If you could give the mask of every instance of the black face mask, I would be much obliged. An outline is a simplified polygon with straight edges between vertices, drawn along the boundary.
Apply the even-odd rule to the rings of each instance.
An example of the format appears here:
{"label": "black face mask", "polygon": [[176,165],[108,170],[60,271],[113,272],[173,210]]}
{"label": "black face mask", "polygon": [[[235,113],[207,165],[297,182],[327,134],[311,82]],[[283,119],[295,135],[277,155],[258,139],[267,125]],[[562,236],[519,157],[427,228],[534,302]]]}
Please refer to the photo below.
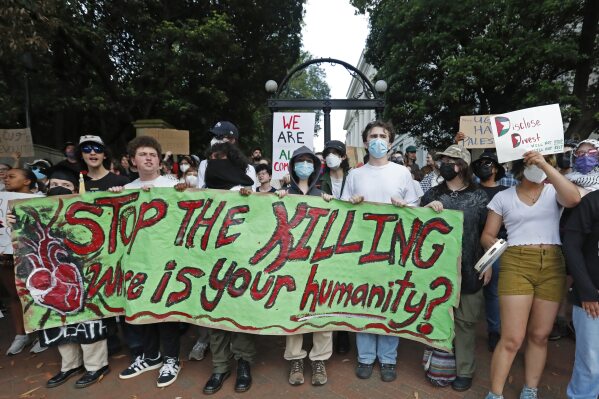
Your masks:
{"label": "black face mask", "polygon": [[51,188],[46,192],[47,196],[67,195],[73,194],[74,193],[70,190],[64,187],[60,186],[56,186]]}
{"label": "black face mask", "polygon": [[488,165],[490,166],[481,166],[479,167],[474,171],[477,177],[482,181],[486,181],[493,176],[493,165]]}
{"label": "black face mask", "polygon": [[441,175],[445,181],[449,181],[453,179],[457,176],[458,172],[456,172],[454,168],[455,164],[448,163],[442,162],[439,170]]}
{"label": "black face mask", "polygon": [[569,151],[568,152],[559,154],[557,154],[556,158],[557,164],[560,169],[568,169],[572,167],[572,153],[573,152]]}

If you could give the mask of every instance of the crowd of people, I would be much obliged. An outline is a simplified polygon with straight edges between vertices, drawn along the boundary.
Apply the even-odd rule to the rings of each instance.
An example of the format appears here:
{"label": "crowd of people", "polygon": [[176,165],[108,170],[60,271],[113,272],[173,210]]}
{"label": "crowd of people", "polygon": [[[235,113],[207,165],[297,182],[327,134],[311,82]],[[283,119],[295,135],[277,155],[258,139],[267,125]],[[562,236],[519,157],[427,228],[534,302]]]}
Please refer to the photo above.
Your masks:
{"label": "crowd of people", "polygon": [[[100,136],[82,135],[77,145],[68,142],[64,148],[65,160],[53,166],[46,160],[37,160],[21,167],[17,156],[14,165],[0,164],[0,190],[50,196],[78,193],[82,183],[86,191],[120,192],[125,189],[149,190],[153,187],[198,188],[234,190],[243,195],[268,192],[281,198],[289,194],[316,196],[350,202],[357,207],[364,201],[392,204],[397,207],[425,207],[439,213],[447,209],[464,212],[461,266],[461,296],[455,312],[455,336],[452,353],[428,347],[423,354],[426,379],[435,386],[464,391],[470,389],[476,369],[475,337],[477,325],[486,314],[489,350],[493,352],[488,399],[500,399],[517,352],[524,347],[525,383],[519,398],[536,399],[547,356],[547,344],[566,324],[576,335],[575,361],[566,396],[573,399],[596,399],[599,394],[599,346],[593,338],[599,330],[599,190],[599,140],[567,141],[564,153],[544,156],[532,150],[509,165],[500,164],[494,151],[486,150],[473,162],[471,152],[459,145],[461,134],[456,135],[456,144],[429,154],[422,169],[417,163],[415,146],[406,147],[406,154],[390,150],[396,136],[391,124],[381,121],[370,122],[361,134],[368,155],[363,165],[350,169],[344,143],[330,140],[320,154],[304,146],[295,151],[289,163],[289,175],[281,181],[273,181],[270,163],[256,147],[247,158],[239,148],[239,131],[233,123],[221,120],[210,131],[214,135],[202,161],[197,155],[163,154],[160,144],[152,137],[138,136],[129,143],[126,154],[115,160]],[[172,385],[180,371],[180,337],[190,326],[169,322],[135,326],[107,318],[105,332],[90,340],[57,344],[62,360],[61,371],[47,382],[47,388],[57,387],[76,374],[85,373],[74,383],[79,389],[93,384],[109,371],[108,355],[122,338],[134,359],[118,376],[125,380],[151,370],[158,370],[157,387]],[[208,349],[212,355],[212,374],[203,389],[206,394],[216,393],[230,375],[236,360],[235,392],[245,392],[252,386],[251,365],[258,357],[252,335],[195,326],[199,336],[188,358],[202,361]],[[303,349],[304,335],[287,335],[283,358],[289,362],[289,384],[304,384],[304,361],[309,358],[312,385],[327,384],[326,362],[334,352],[345,354],[352,348],[349,332],[313,332],[310,352]],[[355,333],[357,357],[356,377],[369,379],[378,360],[381,380],[389,383],[396,379],[398,336]],[[39,352],[51,346],[35,334],[24,334],[22,309],[15,289],[13,256],[2,254],[0,271],[16,336],[6,355],[17,355],[35,340],[32,351]],[[481,274],[473,268],[481,256],[500,239],[507,240],[508,248],[498,261]]]}

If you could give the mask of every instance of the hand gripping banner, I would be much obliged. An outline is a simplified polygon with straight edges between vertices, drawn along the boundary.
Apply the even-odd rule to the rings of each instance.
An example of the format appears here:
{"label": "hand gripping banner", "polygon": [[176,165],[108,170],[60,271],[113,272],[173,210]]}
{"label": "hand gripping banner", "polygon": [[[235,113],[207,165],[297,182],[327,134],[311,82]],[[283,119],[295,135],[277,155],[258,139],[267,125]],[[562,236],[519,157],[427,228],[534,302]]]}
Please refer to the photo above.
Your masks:
{"label": "hand gripping banner", "polygon": [[137,324],[171,321],[180,321],[220,329],[268,335],[282,335],[331,330],[343,330],[400,336],[443,349],[451,349],[454,334],[453,311],[459,300],[461,243],[463,218],[461,212],[447,210],[437,214],[427,208],[398,208],[391,205],[364,203],[356,205],[340,201],[326,202],[317,197],[289,196],[282,199],[270,194],[242,195],[236,192],[212,190],[177,191],[165,188],[154,188],[148,192],[129,190],[118,194],[102,193],[11,201],[17,219],[12,235],[15,256],[16,284],[23,306],[27,332],[125,314],[127,322]]}

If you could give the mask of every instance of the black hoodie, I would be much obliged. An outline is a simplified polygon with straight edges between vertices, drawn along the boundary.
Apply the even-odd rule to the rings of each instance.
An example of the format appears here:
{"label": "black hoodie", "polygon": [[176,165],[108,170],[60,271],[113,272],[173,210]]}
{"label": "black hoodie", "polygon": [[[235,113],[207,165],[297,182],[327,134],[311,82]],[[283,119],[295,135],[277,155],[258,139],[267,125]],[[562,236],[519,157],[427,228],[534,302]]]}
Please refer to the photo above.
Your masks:
{"label": "black hoodie", "polygon": [[[316,186],[318,182],[321,166],[321,161],[308,147],[302,146],[294,151],[291,159],[289,163],[289,169],[291,181],[291,188],[288,190],[289,194],[294,194],[320,196],[322,192]],[[307,193],[305,194],[299,189],[298,184],[300,179],[297,176],[294,171],[294,166],[297,158],[305,154],[309,154],[313,160],[314,170],[310,177],[308,179],[309,189]]]}

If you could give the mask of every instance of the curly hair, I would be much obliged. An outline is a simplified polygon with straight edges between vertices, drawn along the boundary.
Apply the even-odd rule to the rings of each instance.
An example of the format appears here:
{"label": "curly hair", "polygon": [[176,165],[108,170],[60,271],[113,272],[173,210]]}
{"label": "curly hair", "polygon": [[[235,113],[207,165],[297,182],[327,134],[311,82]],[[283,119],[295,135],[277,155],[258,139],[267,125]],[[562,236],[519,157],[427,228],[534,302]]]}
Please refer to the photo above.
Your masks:
{"label": "curly hair", "polygon": [[162,149],[160,144],[154,137],[148,136],[138,136],[129,142],[127,147],[127,151],[130,158],[134,158],[136,154],[137,149],[143,147],[148,147],[152,148],[156,150],[159,158],[162,156]]}

